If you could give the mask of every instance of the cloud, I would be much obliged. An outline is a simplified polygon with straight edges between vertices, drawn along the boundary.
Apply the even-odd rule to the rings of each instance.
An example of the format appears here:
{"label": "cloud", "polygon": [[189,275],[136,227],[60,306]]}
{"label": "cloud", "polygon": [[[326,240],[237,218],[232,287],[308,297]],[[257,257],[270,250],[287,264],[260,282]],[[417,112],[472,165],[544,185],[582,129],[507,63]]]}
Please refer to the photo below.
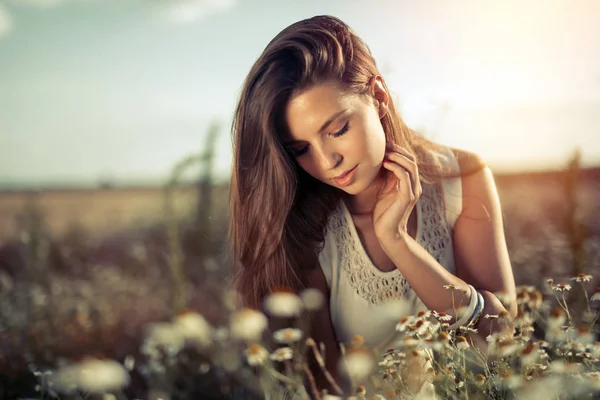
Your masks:
{"label": "cloud", "polygon": [[168,0],[170,1],[165,1],[164,8],[162,8],[162,15],[169,21],[177,23],[188,23],[202,19],[210,15],[228,11],[233,8],[236,0]]}
{"label": "cloud", "polygon": [[0,37],[7,35],[12,29],[13,25],[13,21],[12,17],[6,8],[1,3],[0,6]]}

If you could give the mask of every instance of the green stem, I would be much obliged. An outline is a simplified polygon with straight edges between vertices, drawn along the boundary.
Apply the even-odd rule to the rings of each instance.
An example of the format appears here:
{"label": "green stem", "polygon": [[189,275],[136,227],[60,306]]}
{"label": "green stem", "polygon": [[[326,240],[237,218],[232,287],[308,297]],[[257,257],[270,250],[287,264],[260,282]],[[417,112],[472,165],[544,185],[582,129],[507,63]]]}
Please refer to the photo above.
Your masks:
{"label": "green stem", "polygon": [[581,285],[585,295],[587,310],[590,316],[592,314],[589,300],[588,293],[586,290],[584,284],[583,286],[583,282],[580,282]]}

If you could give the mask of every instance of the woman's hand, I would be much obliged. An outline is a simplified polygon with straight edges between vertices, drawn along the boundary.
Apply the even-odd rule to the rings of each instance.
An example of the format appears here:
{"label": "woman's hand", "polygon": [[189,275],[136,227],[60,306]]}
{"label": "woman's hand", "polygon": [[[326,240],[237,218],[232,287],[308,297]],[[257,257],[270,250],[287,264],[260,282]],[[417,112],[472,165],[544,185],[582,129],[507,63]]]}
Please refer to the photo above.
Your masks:
{"label": "woman's hand", "polygon": [[408,235],[407,228],[410,215],[422,192],[417,165],[414,157],[406,150],[395,144],[388,144],[383,165],[389,172],[379,195],[373,212],[374,226],[376,236],[385,249],[384,243],[391,243]]}
{"label": "woman's hand", "polygon": [[478,331],[476,334],[470,336],[472,340],[472,344],[475,348],[488,355],[489,344],[486,339],[488,335],[494,334],[503,337],[513,338],[515,332],[514,323],[508,312],[497,296],[493,293],[486,290],[479,290],[484,300],[485,306],[482,313],[484,317],[487,314],[494,316],[499,316],[499,318],[481,318],[476,327]]}

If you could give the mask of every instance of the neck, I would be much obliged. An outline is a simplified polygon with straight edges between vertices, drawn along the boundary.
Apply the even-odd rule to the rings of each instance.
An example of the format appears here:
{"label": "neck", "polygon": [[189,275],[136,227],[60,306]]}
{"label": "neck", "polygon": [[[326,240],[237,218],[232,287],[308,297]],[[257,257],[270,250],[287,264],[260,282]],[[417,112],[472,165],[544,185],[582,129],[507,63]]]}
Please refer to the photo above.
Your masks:
{"label": "neck", "polygon": [[344,199],[346,206],[351,214],[357,216],[372,215],[376,202],[377,202],[378,192],[385,181],[385,176],[386,172],[385,168],[381,168],[375,179],[373,181],[366,189],[355,195],[347,195]]}

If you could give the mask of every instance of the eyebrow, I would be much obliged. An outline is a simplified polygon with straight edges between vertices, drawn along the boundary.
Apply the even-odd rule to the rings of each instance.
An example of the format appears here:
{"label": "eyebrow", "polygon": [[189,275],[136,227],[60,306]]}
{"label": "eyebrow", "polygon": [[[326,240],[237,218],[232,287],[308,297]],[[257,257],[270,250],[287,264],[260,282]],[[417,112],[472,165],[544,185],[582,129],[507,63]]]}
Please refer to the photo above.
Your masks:
{"label": "eyebrow", "polygon": [[[334,114],[326,121],[324,123],[319,130],[319,133],[321,133],[328,128],[329,125],[345,112],[348,110],[346,109],[342,109],[344,110],[339,111]],[[290,145],[295,143],[302,142],[301,140],[289,140],[291,141],[286,141],[282,144],[286,145]]]}

